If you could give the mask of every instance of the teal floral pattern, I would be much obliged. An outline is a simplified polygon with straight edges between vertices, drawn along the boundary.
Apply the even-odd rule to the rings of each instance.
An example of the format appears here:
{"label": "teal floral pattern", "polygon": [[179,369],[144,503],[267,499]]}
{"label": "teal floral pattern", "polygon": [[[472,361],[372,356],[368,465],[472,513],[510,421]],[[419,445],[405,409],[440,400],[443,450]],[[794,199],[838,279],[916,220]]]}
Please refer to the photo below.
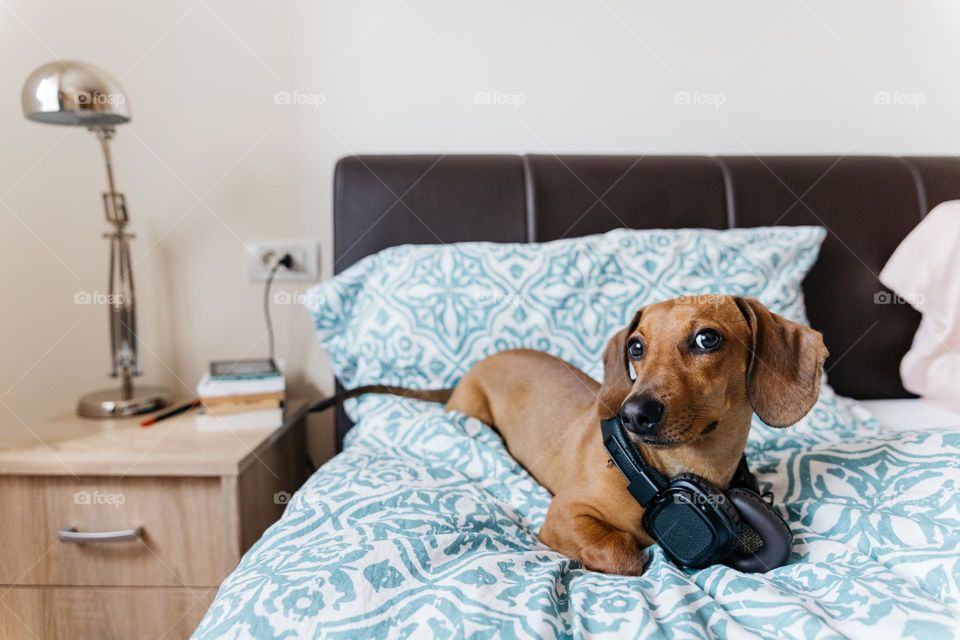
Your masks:
{"label": "teal floral pattern", "polygon": [[861,437],[781,450],[747,450],[763,487],[771,490],[797,538],[789,564],[765,574],[743,574],[720,565],[699,571],[677,569],[656,546],[645,551],[648,566],[641,578],[594,574],[537,541],[550,497],[508,454],[501,440],[488,426],[459,414],[445,414],[438,405],[391,398],[375,414],[358,422],[351,446],[328,463],[292,498],[282,519],[252,548],[226,580],[194,638],[609,638],[706,638],[710,637],[811,638],[952,638],[960,625],[960,432],[913,432]]}
{"label": "teal floral pattern", "polygon": [[[365,258],[340,275],[304,294],[321,342],[330,355],[336,373],[347,388],[370,383],[410,384],[409,367],[394,365],[402,353],[419,359],[419,376],[428,386],[453,386],[474,362],[499,350],[514,347],[537,348],[557,355],[595,376],[600,372],[600,355],[608,338],[625,324],[641,306],[676,297],[724,293],[756,297],[773,310],[798,321],[806,321],[800,284],[816,259],[825,231],[819,227],[777,227],[727,230],[615,230],[605,234],[537,244],[462,243],[446,245],[406,245],[390,248]],[[409,341],[404,349],[395,343],[400,337]]]}
{"label": "teal floral pattern", "polygon": [[[708,301],[714,293],[756,297],[774,312],[799,322],[806,322],[801,283],[816,259],[825,231],[820,227],[769,227],[718,231],[695,229],[638,231],[621,229],[604,234],[537,244],[462,243],[447,245],[403,245],[365,258],[339,276],[308,291],[304,296],[317,328],[318,338],[330,356],[336,375],[347,388],[374,383],[393,384],[415,388],[452,387],[475,362],[497,351],[520,347],[536,349],[561,357],[596,378],[602,373],[601,353],[610,336],[625,325],[639,307],[674,297]],[[788,430],[771,429],[755,418],[750,441],[777,447],[821,442],[879,428],[867,412],[855,403],[839,397],[824,383],[819,403],[805,419]],[[379,398],[368,396],[346,403],[354,420],[381,406]]]}

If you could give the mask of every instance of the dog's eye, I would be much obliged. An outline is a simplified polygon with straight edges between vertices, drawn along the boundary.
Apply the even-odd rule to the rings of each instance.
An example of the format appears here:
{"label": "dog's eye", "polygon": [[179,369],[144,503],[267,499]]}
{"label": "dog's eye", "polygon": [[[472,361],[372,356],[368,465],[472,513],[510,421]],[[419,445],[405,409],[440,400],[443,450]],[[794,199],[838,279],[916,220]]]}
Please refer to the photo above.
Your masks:
{"label": "dog's eye", "polygon": [[630,358],[635,360],[641,358],[643,354],[643,346],[642,342],[638,339],[634,338],[629,343],[627,351]]}
{"label": "dog's eye", "polygon": [[722,342],[722,338],[719,333],[711,329],[704,329],[695,334],[693,342],[695,348],[701,351],[711,351],[717,348]]}

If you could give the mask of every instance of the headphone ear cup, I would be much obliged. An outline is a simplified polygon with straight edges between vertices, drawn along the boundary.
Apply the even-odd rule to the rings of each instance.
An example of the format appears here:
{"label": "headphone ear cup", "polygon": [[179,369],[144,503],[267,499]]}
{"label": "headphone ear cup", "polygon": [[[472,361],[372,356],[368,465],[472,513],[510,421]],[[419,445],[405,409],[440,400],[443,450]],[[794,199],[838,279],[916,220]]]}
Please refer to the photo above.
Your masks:
{"label": "headphone ear cup", "polygon": [[[740,488],[731,488],[726,493],[732,506],[739,512],[741,528],[737,547],[725,562],[734,569],[745,572],[757,572],[762,573],[786,564],[792,548],[793,534],[785,521],[760,495],[748,489]],[[755,533],[761,544],[758,549],[749,541]]]}
{"label": "headphone ear cup", "polygon": [[741,520],[735,505],[731,503],[726,493],[718,489],[715,485],[692,473],[681,473],[671,477],[671,485],[682,480],[696,487],[701,495],[694,498],[695,502],[702,504],[713,505],[722,515],[726,519],[729,526],[725,528],[735,533],[723,547],[718,547],[713,550],[713,559],[711,563],[721,563],[731,554],[737,543],[736,533],[741,530]]}
{"label": "headphone ear cup", "polygon": [[736,508],[727,497],[724,492],[718,489],[712,484],[706,481],[701,477],[692,473],[682,473],[676,475],[671,478],[671,482],[682,479],[696,486],[704,494],[702,499],[705,503],[716,505],[727,517],[733,525],[733,529],[738,529],[740,522],[739,515]]}

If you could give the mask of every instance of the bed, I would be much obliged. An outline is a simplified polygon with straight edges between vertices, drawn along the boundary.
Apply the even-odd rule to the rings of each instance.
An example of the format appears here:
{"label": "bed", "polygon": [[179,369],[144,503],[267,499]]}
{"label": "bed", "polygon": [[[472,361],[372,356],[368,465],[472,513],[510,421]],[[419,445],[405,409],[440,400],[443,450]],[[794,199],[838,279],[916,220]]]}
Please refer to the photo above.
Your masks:
{"label": "bed", "polygon": [[823,334],[832,354],[825,367],[836,393],[862,400],[878,416],[838,428],[828,423],[784,437],[751,440],[747,453],[762,485],[772,491],[796,538],[789,564],[764,574],[743,574],[719,565],[698,571],[677,569],[656,546],[647,550],[648,570],[639,578],[596,574],[540,544],[536,536],[551,496],[510,457],[495,432],[475,419],[444,413],[439,405],[404,399],[370,399],[337,417],[338,455],[322,467],[291,500],[284,515],[247,554],[225,583],[194,636],[198,638],[409,637],[953,637],[960,627],[960,417],[928,407],[902,389],[896,370],[920,318],[909,306],[888,299],[876,276],[893,249],[932,206],[960,196],[960,161],[950,158],[832,157],[419,156],[353,156],[340,161],[335,175],[335,260],[338,273],[390,246],[474,241],[525,243],[589,236],[617,229],[713,229],[816,225],[828,230],[817,260],[802,285],[807,317]]}

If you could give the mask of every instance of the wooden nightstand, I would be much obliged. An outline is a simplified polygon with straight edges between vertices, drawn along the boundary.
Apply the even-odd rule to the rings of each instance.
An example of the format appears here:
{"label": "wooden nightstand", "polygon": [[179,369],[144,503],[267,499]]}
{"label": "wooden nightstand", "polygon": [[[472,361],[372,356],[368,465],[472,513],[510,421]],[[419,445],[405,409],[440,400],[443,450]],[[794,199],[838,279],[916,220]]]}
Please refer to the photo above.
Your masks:
{"label": "wooden nightstand", "polygon": [[[241,556],[282,513],[288,497],[305,481],[305,401],[289,401],[283,428],[207,432],[197,431],[192,411],[142,430],[138,418],[99,420],[67,416],[0,440],[0,638],[121,640],[188,637],[212,601],[218,585],[237,564]],[[78,534],[113,532],[114,537],[128,539],[75,542],[60,540],[72,528]]]}

